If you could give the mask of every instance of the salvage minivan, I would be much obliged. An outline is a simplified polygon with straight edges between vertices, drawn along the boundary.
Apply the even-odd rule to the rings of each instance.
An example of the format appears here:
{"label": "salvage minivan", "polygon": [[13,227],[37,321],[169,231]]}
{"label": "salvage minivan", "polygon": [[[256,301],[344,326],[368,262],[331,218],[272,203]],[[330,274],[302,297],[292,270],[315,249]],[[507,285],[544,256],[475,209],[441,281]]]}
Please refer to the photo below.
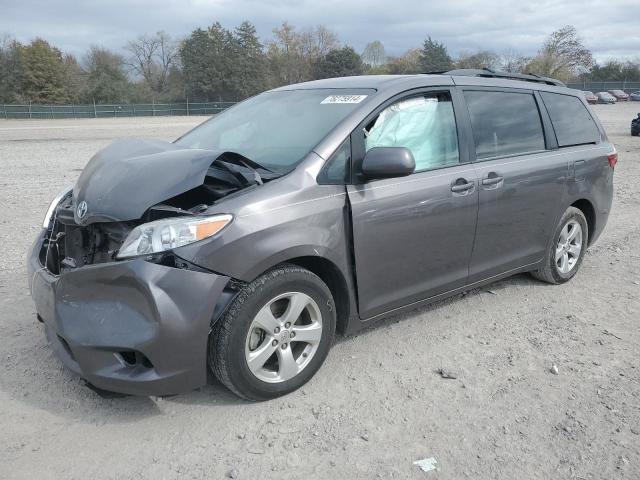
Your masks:
{"label": "salvage minivan", "polygon": [[65,365],[99,389],[142,395],[177,394],[206,384],[208,367],[223,384],[244,399],[263,400],[286,394],[306,383],[324,363],[337,331],[347,335],[393,313],[415,308],[524,271],[550,284],[567,283],[579,270],[587,249],[603,231],[611,208],[616,151],[580,92],[550,78],[466,69],[443,74],[333,78],[283,87],[254,96],[205,122],[173,142],[128,139],[117,141],[95,154],[72,187],[53,199],[28,259],[30,290],[51,346]]}

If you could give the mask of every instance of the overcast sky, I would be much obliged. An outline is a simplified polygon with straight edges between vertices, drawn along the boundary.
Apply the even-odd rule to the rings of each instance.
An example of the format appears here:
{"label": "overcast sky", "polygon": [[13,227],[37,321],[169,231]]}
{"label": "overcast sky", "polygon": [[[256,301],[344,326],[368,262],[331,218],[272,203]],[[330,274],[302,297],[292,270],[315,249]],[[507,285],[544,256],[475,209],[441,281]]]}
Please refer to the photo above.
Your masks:
{"label": "overcast sky", "polygon": [[286,19],[298,28],[324,24],[337,33],[342,42],[351,45],[360,53],[369,40],[381,40],[389,55],[398,55],[410,48],[419,46],[427,35],[445,43],[452,55],[465,51],[488,49],[501,53],[507,50],[515,50],[524,54],[533,54],[550,32],[566,24],[573,24],[599,61],[614,57],[630,59],[640,58],[640,0],[548,0],[528,1],[508,0],[398,0],[394,1],[364,0],[279,0],[275,1],[241,0],[193,0],[166,2],[157,0],[0,0],[0,34],[7,33],[22,41],[28,41],[38,36],[43,37],[66,52],[81,56],[92,43],[120,51],[127,40],[136,38],[140,34],[163,30],[176,37],[184,36],[194,29],[219,21],[227,28],[232,28],[246,19],[254,23],[263,42],[271,38],[272,29]]}

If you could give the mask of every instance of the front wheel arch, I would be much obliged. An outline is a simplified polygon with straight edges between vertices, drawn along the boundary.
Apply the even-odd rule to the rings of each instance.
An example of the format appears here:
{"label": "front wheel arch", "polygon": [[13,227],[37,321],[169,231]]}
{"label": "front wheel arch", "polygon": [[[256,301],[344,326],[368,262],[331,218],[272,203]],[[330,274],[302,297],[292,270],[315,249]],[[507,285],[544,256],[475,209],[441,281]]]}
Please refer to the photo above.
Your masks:
{"label": "front wheel arch", "polygon": [[285,263],[297,265],[310,271],[316,275],[327,285],[331,292],[334,300],[336,311],[337,320],[336,329],[340,334],[347,333],[351,314],[354,309],[352,302],[353,296],[344,276],[338,267],[333,262],[323,257],[303,256],[290,259]]}
{"label": "front wheel arch", "polygon": [[[243,280],[232,278],[215,306],[211,323],[212,327],[220,319],[242,288],[252,281],[271,270],[286,265],[297,265],[310,271],[319,277],[327,286],[331,292],[335,303],[337,320],[336,331],[341,334],[345,334],[349,331],[351,319],[357,312],[354,283],[348,281],[347,277],[333,261],[323,256],[305,254],[305,255],[287,257],[287,258],[276,263],[272,261],[267,262],[268,267],[262,271],[255,273],[247,280]],[[308,248],[294,249],[294,251],[308,253]]]}

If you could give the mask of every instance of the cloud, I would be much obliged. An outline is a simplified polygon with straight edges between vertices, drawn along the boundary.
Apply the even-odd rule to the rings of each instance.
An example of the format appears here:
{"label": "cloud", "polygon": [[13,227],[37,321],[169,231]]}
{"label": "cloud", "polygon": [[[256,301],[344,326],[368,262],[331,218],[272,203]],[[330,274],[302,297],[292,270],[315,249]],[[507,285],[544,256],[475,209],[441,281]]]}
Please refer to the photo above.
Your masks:
{"label": "cloud", "polygon": [[217,20],[230,29],[247,19],[255,24],[263,41],[270,39],[272,29],[285,20],[298,27],[308,27],[323,23],[337,33],[342,41],[361,51],[370,40],[381,40],[389,54],[398,55],[410,48],[419,47],[427,35],[444,43],[453,55],[466,51],[489,49],[498,52],[511,50],[533,55],[550,32],[569,23],[577,28],[585,43],[600,61],[610,57],[634,58],[640,54],[640,36],[637,0],[568,0],[560,2],[549,0],[520,4],[511,0],[487,0],[482,2],[467,0],[408,0],[392,2],[377,0],[323,0],[273,0],[189,0],[185,2],[163,2],[155,0],[99,0],[82,2],[77,0],[20,0],[0,0],[0,32],[7,32],[23,42],[41,36],[66,52],[81,56],[89,45],[95,44],[118,50],[129,40],[141,34],[162,30],[181,38],[197,27],[206,27]]}

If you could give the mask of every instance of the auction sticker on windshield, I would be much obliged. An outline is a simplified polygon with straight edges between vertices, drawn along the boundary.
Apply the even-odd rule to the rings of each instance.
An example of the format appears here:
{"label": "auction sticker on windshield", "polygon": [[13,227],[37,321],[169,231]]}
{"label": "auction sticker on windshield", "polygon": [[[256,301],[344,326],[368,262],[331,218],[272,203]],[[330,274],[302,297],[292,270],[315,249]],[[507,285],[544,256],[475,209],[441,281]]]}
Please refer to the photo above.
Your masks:
{"label": "auction sticker on windshield", "polygon": [[359,103],[365,99],[368,95],[331,95],[322,100],[321,104],[354,104]]}

